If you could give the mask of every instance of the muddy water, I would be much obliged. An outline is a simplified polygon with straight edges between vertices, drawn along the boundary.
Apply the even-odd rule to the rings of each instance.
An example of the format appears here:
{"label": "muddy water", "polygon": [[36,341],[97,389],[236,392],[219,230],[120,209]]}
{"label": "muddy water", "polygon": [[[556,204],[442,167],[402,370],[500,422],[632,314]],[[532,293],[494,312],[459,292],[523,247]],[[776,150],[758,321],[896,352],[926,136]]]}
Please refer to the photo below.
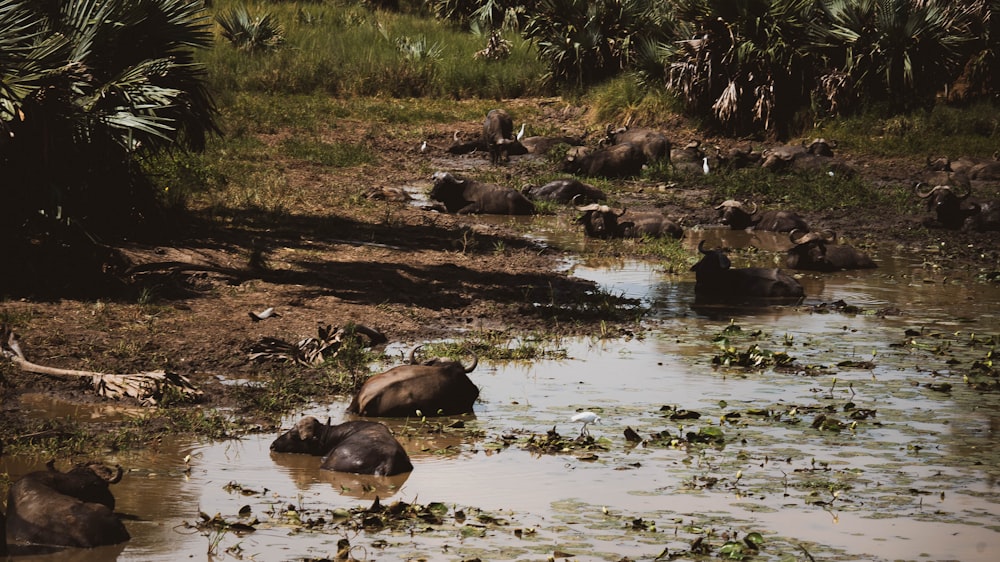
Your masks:
{"label": "muddy water", "polygon": [[[947,279],[895,248],[882,248],[877,271],[800,276],[809,297],[802,305],[751,309],[693,308],[693,276],[665,274],[656,264],[632,261],[568,262],[572,274],[598,282],[607,291],[638,299],[651,309],[650,318],[632,339],[560,341],[567,358],[523,364],[482,365],[472,376],[481,389],[481,401],[464,429],[435,431],[437,420],[390,420],[414,461],[414,472],[387,480],[319,471],[316,457],[269,454],[270,434],[217,443],[168,441],[135,454],[107,458],[130,469],[114,492],[134,539],[122,547],[86,552],[88,560],[155,560],[249,558],[268,560],[334,557],[339,538],[350,539],[355,557],[369,559],[427,559],[540,560],[564,552],[579,560],[653,559],[664,551],[686,553],[692,540],[705,534],[714,554],[727,535],[763,534],[766,545],[755,560],[807,559],[803,551],[825,560],[996,560],[1000,542],[1000,395],[975,391],[962,381],[972,361],[984,358],[990,347],[975,340],[1000,329],[1000,286]],[[414,524],[407,532],[359,532],[329,524],[309,532],[288,523],[291,506],[304,517],[331,517],[331,510],[370,505],[376,495],[384,502],[444,503],[451,508],[445,525]],[[581,431],[569,418],[581,408],[600,413],[602,422],[589,428],[606,450],[537,455],[524,449],[526,438],[553,430],[570,437]],[[787,371],[713,367],[722,350],[714,339],[732,324],[742,328],[727,344],[740,351],[752,345],[793,355],[798,368]],[[749,240],[744,232],[694,231],[683,243],[693,251],[700,239],[733,247],[786,243],[781,238]],[[725,443],[671,446],[650,436],[665,430],[674,437],[706,427],[722,429]],[[196,530],[200,512],[232,521],[257,519],[257,531],[251,535]],[[343,421],[346,401],[316,406],[287,418],[286,427],[305,413]],[[15,477],[43,462],[3,457],[1,469]],[[500,525],[454,520],[455,508],[471,515],[479,510],[501,521]],[[812,428],[820,413],[844,422],[841,431]],[[699,412],[700,419],[671,420],[663,407]],[[622,435],[627,426],[646,439],[646,444],[629,444]],[[40,561],[79,558],[79,551],[37,556]],[[875,415],[852,421],[847,404]],[[462,528],[480,524],[483,536],[467,537]],[[849,312],[826,306],[839,300],[858,308]],[[245,505],[252,515],[238,518]],[[72,415],[106,415],[77,411]]]}

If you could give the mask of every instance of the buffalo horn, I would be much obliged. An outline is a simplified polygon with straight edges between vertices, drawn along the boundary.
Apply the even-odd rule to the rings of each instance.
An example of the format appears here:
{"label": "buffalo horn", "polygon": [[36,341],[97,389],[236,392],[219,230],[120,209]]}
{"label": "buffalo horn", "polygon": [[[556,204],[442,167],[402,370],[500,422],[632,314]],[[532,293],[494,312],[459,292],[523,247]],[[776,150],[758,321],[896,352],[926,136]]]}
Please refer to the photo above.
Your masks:
{"label": "buffalo horn", "polygon": [[[621,211],[622,212],[617,213],[616,216],[619,217],[623,216],[626,213],[627,209],[626,207],[623,207]],[[607,212],[611,211],[610,207],[608,207],[606,212]]]}
{"label": "buffalo horn", "polygon": [[915,193],[919,198],[925,199],[929,197],[933,194],[938,191],[942,188],[947,188],[947,186],[937,186],[933,188],[926,192],[921,192],[920,188],[923,184],[923,182],[918,182],[914,188]]}
{"label": "buffalo horn", "polygon": [[705,242],[704,238],[699,242],[698,247],[698,251],[703,254],[709,254],[710,252],[703,249]]}
{"label": "buffalo horn", "polygon": [[739,207],[743,206],[737,201],[733,200],[726,200],[714,207],[715,210],[719,210],[725,207]]}
{"label": "buffalo horn", "polygon": [[606,210],[601,207],[607,207],[594,203],[588,205],[582,206],[576,206],[576,209],[581,212],[599,211],[606,212]]}
{"label": "buffalo horn", "polygon": [[419,344],[412,348],[407,358],[407,363],[412,365],[416,363],[416,353],[424,344]]}
{"label": "buffalo horn", "polygon": [[121,466],[117,464],[116,469],[113,477],[112,477],[106,481],[110,484],[114,484],[118,483],[121,479],[123,475],[123,470]]}
{"label": "buffalo horn", "polygon": [[964,195],[959,196],[960,201],[961,200],[965,200],[967,198],[971,195],[971,186],[970,184],[966,184],[966,191]]}
{"label": "buffalo horn", "polygon": [[825,241],[832,244],[836,242],[837,234],[831,229],[825,229],[820,233]]}
{"label": "buffalo horn", "polygon": [[472,364],[468,367],[463,367],[465,373],[469,373],[473,371],[477,367],[478,363],[478,356],[473,350],[469,350],[469,352],[473,358]]}
{"label": "buffalo horn", "polygon": [[789,238],[792,243],[796,245],[804,244],[811,241],[815,239],[815,236],[811,237],[809,232],[804,231],[800,229],[793,229],[789,234]]}
{"label": "buffalo horn", "polygon": [[748,212],[752,215],[757,213],[758,209],[756,202],[752,202],[753,206],[753,210]]}

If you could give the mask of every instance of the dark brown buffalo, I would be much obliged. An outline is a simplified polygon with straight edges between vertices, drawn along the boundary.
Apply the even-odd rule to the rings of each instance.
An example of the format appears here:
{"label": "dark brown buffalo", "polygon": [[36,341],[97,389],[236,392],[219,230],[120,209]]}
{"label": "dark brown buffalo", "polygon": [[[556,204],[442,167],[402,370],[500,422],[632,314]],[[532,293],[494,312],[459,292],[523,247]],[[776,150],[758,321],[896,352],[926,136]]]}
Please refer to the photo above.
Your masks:
{"label": "dark brown buffalo", "polygon": [[488,112],[483,124],[483,136],[492,164],[509,160],[508,146],[516,142],[513,135],[513,122],[511,116],[503,109],[493,109]]}
{"label": "dark brown buffalo", "polygon": [[963,229],[980,232],[991,231],[1000,231],[1000,201],[995,200],[981,203],[977,201],[969,204],[976,212],[968,217],[963,225]]}
{"label": "dark brown buffalo", "polygon": [[581,174],[593,177],[631,177],[639,174],[645,162],[645,157],[640,149],[629,143],[623,143],[583,153],[568,153],[562,165],[562,171],[575,174]]}
{"label": "dark brown buffalo", "polygon": [[535,210],[534,205],[522,194],[514,189],[493,184],[488,184],[456,177],[447,172],[435,172],[432,177],[434,184],[430,193],[430,198],[443,204],[448,212],[463,214],[476,213],[522,215],[533,214]]}
{"label": "dark brown buffalo", "polygon": [[646,236],[653,237],[671,237],[679,240],[683,235],[683,229],[673,221],[665,217],[660,212],[649,212],[627,213],[626,208],[618,213],[608,206],[594,203],[586,206],[578,206],[576,209],[584,213],[576,222],[584,226],[584,231],[587,237],[604,239],[617,238],[634,238]]}
{"label": "dark brown buffalo", "polygon": [[446,358],[433,358],[414,365],[415,348],[409,355],[409,364],[398,366],[368,379],[355,396],[348,408],[348,412],[365,416],[384,417],[434,416],[472,413],[474,404],[479,395],[479,390],[466,374],[474,370],[478,363],[478,358],[473,353],[473,362],[467,368],[459,361]]}
{"label": "dark brown buffalo", "polygon": [[644,158],[644,163],[650,164],[660,161],[671,162],[671,143],[663,133],[647,128],[629,128],[625,127],[614,129],[608,124],[605,137],[601,144],[614,145],[626,143],[631,144],[640,150]]}
{"label": "dark brown buffalo", "polygon": [[806,172],[827,172],[832,174],[851,175],[857,173],[853,167],[843,160],[834,156],[833,149],[837,146],[836,142],[823,139],[816,139],[807,145],[803,141],[802,145],[785,145],[764,150],[762,154],[761,167],[776,172],[791,170]]}
{"label": "dark brown buffalo", "polygon": [[311,415],[302,419],[291,429],[277,438],[270,446],[271,451],[279,453],[298,453],[324,457],[320,468],[338,472],[390,476],[412,471],[413,466],[406,452],[386,426],[380,423],[365,421],[349,421],[336,425],[324,424]]}
{"label": "dark brown buffalo", "polygon": [[713,208],[719,212],[719,217],[722,224],[727,225],[733,230],[741,230],[749,228],[766,231],[789,232],[796,230],[808,231],[809,227],[803,218],[794,212],[777,210],[759,211],[755,203],[752,210],[748,210],[741,202],[734,200],[727,200]]}
{"label": "dark brown buffalo", "polygon": [[836,234],[830,230],[809,233],[793,230],[789,237],[795,246],[788,250],[786,256],[786,266],[793,269],[823,271],[827,272],[842,270],[875,268],[877,264],[869,257],[851,246],[836,244]]}
{"label": "dark brown buffalo", "polygon": [[744,268],[732,269],[730,259],[720,250],[707,251],[703,248],[704,240],[699,243],[698,250],[704,256],[690,269],[696,273],[695,291],[697,300],[726,302],[763,299],[786,301],[797,301],[804,297],[804,289],[796,280],[778,269],[770,268]]}
{"label": "dark brown buffalo", "polygon": [[554,180],[540,187],[526,186],[521,192],[531,199],[551,201],[564,204],[570,202],[587,203],[607,200],[605,193],[596,187],[572,178]]}
{"label": "dark brown buffalo", "polygon": [[945,228],[958,229],[962,227],[966,219],[978,213],[979,209],[974,206],[962,206],[971,193],[971,188],[967,188],[963,194],[957,193],[951,186],[939,185],[927,190],[921,190],[922,184],[918,183],[914,188],[916,195],[927,202],[927,212],[934,212],[938,223]]}
{"label": "dark brown buffalo", "polygon": [[97,463],[77,466],[65,473],[58,471],[50,461],[48,469],[27,474],[10,486],[7,499],[7,541],[43,545],[87,548],[123,543],[131,538],[121,520],[114,514],[115,500],[108,486],[118,482],[123,474],[120,467],[116,471]]}

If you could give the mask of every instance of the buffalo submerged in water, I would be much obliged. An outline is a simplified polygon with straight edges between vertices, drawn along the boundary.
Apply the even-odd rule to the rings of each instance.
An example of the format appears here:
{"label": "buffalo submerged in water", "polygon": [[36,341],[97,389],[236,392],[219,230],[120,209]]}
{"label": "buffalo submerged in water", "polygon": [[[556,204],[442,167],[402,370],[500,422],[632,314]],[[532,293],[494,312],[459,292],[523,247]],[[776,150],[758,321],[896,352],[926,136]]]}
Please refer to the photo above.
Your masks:
{"label": "buffalo submerged in water", "polygon": [[703,257],[690,269],[696,273],[695,293],[697,300],[704,302],[713,301],[727,302],[740,301],[764,301],[797,302],[805,296],[801,284],[793,278],[776,268],[732,268],[728,256],[720,250],[705,250],[703,239],[697,248]]}
{"label": "buffalo submerged in water", "polygon": [[320,468],[338,472],[390,476],[412,471],[413,466],[406,452],[386,426],[380,423],[368,421],[349,421],[336,425],[324,424],[311,415],[299,420],[295,426],[277,438],[270,446],[271,451],[279,453],[297,453],[323,457]]}
{"label": "buffalo submerged in water", "polygon": [[459,361],[448,358],[437,357],[416,363],[415,356],[418,346],[409,353],[408,364],[398,366],[369,378],[357,393],[348,408],[348,413],[376,417],[400,417],[450,415],[472,413],[474,404],[479,395],[479,389],[469,378],[467,374],[473,371],[478,364],[478,358],[473,352],[473,360],[467,368]]}

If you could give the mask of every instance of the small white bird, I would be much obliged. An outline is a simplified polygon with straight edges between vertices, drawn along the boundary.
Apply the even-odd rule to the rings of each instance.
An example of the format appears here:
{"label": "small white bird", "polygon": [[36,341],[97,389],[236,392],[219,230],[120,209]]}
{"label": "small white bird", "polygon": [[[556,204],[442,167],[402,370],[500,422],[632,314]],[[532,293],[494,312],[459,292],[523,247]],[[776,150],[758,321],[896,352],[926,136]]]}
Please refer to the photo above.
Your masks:
{"label": "small white bird", "polygon": [[425,153],[428,149],[428,144],[426,140],[424,140],[421,145],[420,147],[420,151],[421,153]]}
{"label": "small white bird", "polygon": [[522,125],[519,132],[518,132],[516,136],[516,140],[520,141],[523,137],[525,133],[525,129],[526,125],[525,123],[522,123]]}
{"label": "small white bird", "polygon": [[581,435],[585,434],[589,435],[589,430],[587,430],[587,425],[593,423],[600,423],[600,417],[592,411],[584,411],[579,413],[578,413],[571,418],[573,422],[582,422]]}
{"label": "small white bird", "polygon": [[705,175],[709,174],[710,170],[707,157],[703,157],[703,164],[702,168]]}

